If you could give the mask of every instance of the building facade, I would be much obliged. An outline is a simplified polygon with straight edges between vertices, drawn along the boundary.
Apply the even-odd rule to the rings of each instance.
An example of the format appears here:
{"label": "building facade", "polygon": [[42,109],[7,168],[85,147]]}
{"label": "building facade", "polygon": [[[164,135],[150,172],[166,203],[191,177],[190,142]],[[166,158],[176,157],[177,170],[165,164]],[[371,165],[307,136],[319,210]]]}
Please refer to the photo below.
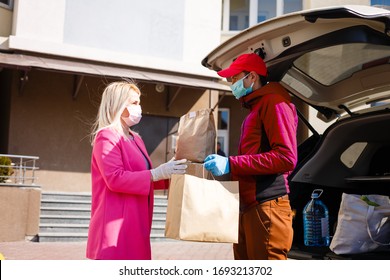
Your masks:
{"label": "building facade", "polygon": [[[142,136],[155,166],[169,160],[174,154],[176,132],[180,116],[195,110],[217,106],[215,111],[218,130],[218,139],[227,155],[234,155],[238,146],[240,126],[246,113],[230,93],[230,87],[215,74],[202,66],[200,62],[213,48],[243,29],[273,17],[298,10],[340,4],[337,0],[164,0],[131,1],[125,0],[106,1],[98,0],[0,0],[0,95],[2,107],[0,111],[0,153],[39,156],[38,182],[44,191],[90,192],[90,158],[92,149],[89,136],[92,123],[96,115],[101,93],[107,83],[125,78],[135,80],[142,90],[143,119],[136,129]],[[341,4],[385,5],[387,1],[345,1]],[[302,104],[297,101],[298,108],[311,118],[312,113]],[[300,139],[307,137],[308,132],[302,127],[298,134]]]}
{"label": "building facade", "polygon": [[[215,73],[201,66],[200,62],[207,52],[220,43],[221,1],[188,1],[176,0],[164,1],[152,0],[144,2],[119,0],[107,6],[106,1],[96,0],[77,1],[73,0],[40,0],[28,1],[7,1],[9,5],[1,5],[0,12],[2,24],[0,62],[0,93],[2,101],[0,151],[5,154],[28,155],[39,156],[38,182],[44,190],[78,192],[90,192],[90,167],[91,147],[89,133],[96,114],[102,91],[107,83],[125,78],[135,80],[142,90],[143,120],[135,130],[142,135],[155,166],[169,160],[174,154],[175,135],[179,118],[188,112],[213,106],[217,103],[220,92],[229,90],[228,86],[222,83]],[[209,8],[206,12],[199,9],[207,4]]]}

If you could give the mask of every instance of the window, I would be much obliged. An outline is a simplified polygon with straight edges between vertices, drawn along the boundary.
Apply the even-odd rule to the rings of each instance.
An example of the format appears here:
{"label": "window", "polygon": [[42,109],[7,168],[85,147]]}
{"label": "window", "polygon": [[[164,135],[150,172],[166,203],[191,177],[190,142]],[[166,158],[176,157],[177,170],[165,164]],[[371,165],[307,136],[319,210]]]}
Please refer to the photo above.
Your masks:
{"label": "window", "polygon": [[385,46],[362,43],[355,43],[353,44],[349,44],[333,46],[313,51],[305,54],[300,57],[294,62],[294,66],[315,80],[324,85],[332,85],[342,80],[352,76],[356,72],[366,69],[372,66],[389,63],[390,53],[390,46]]}
{"label": "window", "polygon": [[229,111],[230,110],[221,108],[221,109],[218,110],[218,120],[217,127],[218,125],[218,130],[228,130],[229,120]]}
{"label": "window", "polygon": [[230,110],[227,108],[219,108],[218,111],[217,132],[217,141],[220,145],[222,151],[224,152],[225,156],[228,156],[229,152],[229,128],[230,114]]}
{"label": "window", "polygon": [[242,30],[249,27],[249,0],[230,0],[230,11],[229,24],[230,30],[236,31],[237,30]]}
{"label": "window", "polygon": [[293,12],[302,10],[302,1],[300,0],[284,0],[284,6],[283,13],[285,14]]}
{"label": "window", "polygon": [[240,31],[261,22],[286,13],[302,10],[302,0],[224,0],[223,5],[223,14],[222,31]]}
{"label": "window", "polygon": [[13,8],[13,0],[0,0],[0,7],[3,7],[11,9]]}
{"label": "window", "polygon": [[257,0],[258,4],[257,11],[257,23],[267,20],[271,18],[276,17],[277,13],[277,3],[278,1],[261,0]]}
{"label": "window", "polygon": [[386,6],[390,7],[390,0],[371,0],[371,5],[374,6],[374,5],[377,6]]}

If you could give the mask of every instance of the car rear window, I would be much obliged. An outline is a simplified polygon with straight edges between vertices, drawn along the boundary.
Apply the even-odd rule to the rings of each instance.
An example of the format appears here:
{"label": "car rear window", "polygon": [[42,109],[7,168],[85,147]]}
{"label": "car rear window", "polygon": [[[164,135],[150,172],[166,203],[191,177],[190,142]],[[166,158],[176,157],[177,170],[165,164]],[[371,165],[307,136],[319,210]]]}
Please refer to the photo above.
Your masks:
{"label": "car rear window", "polygon": [[294,67],[295,67],[321,84],[329,86],[353,75],[354,73],[363,69],[382,64],[388,64],[390,61],[390,46],[377,45],[362,43],[354,43],[352,44],[339,45],[321,49],[311,52],[305,54],[294,61]]}

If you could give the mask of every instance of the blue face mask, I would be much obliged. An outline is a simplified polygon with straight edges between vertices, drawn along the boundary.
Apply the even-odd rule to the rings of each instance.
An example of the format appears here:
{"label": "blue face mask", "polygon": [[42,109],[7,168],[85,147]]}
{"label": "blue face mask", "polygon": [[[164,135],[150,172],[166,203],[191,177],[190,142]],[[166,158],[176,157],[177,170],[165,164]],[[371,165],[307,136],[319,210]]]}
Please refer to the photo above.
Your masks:
{"label": "blue face mask", "polygon": [[243,82],[245,78],[249,75],[249,73],[241,79],[236,82],[232,85],[230,87],[232,90],[232,92],[236,99],[239,99],[244,96],[251,93],[253,90],[253,82],[250,87],[246,88],[244,87]]}

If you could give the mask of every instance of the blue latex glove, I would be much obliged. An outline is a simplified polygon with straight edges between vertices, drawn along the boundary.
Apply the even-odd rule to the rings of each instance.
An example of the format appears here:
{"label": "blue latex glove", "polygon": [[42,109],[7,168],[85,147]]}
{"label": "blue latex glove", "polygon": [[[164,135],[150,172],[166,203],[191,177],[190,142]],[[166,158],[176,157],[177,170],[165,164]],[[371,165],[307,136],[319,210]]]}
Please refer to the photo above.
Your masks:
{"label": "blue latex glove", "polygon": [[221,176],[230,172],[229,158],[221,156],[217,154],[211,154],[206,157],[204,161],[204,168],[209,171],[215,176]]}

